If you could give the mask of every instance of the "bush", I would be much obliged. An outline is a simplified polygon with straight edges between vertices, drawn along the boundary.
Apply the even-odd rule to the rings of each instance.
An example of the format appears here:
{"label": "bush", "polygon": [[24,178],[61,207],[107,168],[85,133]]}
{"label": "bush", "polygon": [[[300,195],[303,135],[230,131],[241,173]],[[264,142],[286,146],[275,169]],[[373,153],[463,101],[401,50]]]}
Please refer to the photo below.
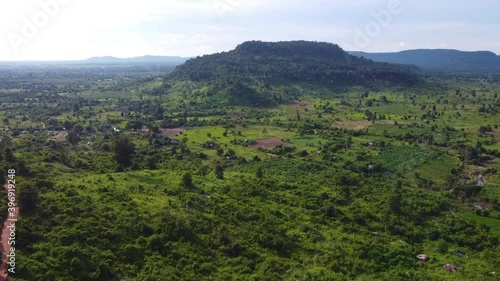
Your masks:
{"label": "bush", "polygon": [[181,187],[188,188],[189,188],[193,187],[193,183],[192,176],[190,173],[186,173],[182,176],[181,183]]}

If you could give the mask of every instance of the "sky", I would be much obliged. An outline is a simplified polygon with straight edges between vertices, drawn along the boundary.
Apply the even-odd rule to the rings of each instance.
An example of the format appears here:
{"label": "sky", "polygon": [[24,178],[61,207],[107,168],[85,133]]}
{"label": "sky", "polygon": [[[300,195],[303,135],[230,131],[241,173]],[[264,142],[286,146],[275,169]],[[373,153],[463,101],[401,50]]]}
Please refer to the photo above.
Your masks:
{"label": "sky", "polygon": [[190,57],[230,50],[246,40],[276,41],[299,40],[323,41],[339,44],[343,49],[373,52],[385,52],[424,48],[428,49],[443,48],[469,51],[488,50],[500,54],[500,0],[478,0],[474,1],[450,0],[300,0],[144,0],[140,1],[118,0],[0,0],[0,61],[11,60],[72,60],[100,56],[130,57],[146,55],[158,55]]}

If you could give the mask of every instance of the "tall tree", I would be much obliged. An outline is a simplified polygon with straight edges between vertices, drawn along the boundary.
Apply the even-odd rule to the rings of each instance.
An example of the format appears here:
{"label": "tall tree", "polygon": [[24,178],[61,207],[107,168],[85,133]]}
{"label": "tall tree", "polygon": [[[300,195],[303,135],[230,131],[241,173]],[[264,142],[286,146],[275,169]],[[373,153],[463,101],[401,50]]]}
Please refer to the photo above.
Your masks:
{"label": "tall tree", "polygon": [[215,173],[217,178],[220,179],[224,179],[224,169],[222,165],[218,164],[215,168]]}
{"label": "tall tree", "polygon": [[193,186],[193,182],[191,173],[185,173],[182,178],[181,181],[181,187],[188,188],[194,187]]}
{"label": "tall tree", "polygon": [[115,154],[115,159],[118,163],[120,165],[123,167],[127,167],[131,166],[132,162],[132,159],[135,152],[135,145],[127,136],[123,135],[115,141],[113,145],[113,150]]}
{"label": "tall tree", "polygon": [[261,167],[258,167],[257,171],[256,172],[256,177],[259,178],[263,178],[263,171]]}
{"label": "tall tree", "polygon": [[79,139],[78,133],[74,130],[72,130],[68,132],[67,137],[68,142],[74,145],[78,143]]}

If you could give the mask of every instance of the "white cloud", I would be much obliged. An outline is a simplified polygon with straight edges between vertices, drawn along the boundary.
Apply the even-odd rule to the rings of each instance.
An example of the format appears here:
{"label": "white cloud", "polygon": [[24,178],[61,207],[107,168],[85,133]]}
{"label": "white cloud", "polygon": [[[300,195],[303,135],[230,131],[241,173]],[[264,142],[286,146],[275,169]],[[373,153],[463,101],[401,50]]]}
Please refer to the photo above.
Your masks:
{"label": "white cloud", "polygon": [[[247,40],[265,40],[274,41],[295,39],[325,41],[342,44],[342,42],[352,43],[356,30],[373,20],[371,12],[385,8],[389,0],[366,1],[294,0],[146,0],[139,1],[99,0],[69,0],[60,10],[27,44],[21,44],[20,52],[15,53],[8,39],[8,33],[20,34],[23,27],[22,17],[30,19],[41,9],[38,1],[62,1],[58,0],[5,0],[0,3],[0,60],[19,59],[76,59],[99,55],[134,56],[147,54],[192,56],[228,50]],[[438,47],[445,41],[450,48],[467,49],[490,49],[500,53],[500,24],[493,20],[500,5],[496,1],[484,0],[489,7],[480,13],[474,8],[475,13],[463,13],[455,15],[444,8],[453,3],[454,11],[471,4],[467,1],[436,1],[424,0],[423,4],[401,0],[406,9],[379,34],[373,38],[363,51],[393,51],[407,48]],[[213,1],[229,6],[230,10],[221,16],[214,7]]]}

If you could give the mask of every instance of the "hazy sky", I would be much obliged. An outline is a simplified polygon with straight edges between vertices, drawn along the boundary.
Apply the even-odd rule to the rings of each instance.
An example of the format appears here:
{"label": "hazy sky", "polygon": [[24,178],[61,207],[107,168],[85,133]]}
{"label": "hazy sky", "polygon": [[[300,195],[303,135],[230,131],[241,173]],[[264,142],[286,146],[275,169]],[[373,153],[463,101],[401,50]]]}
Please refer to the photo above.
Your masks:
{"label": "hazy sky", "polygon": [[0,0],[0,60],[31,60],[82,59],[94,56],[106,56],[129,57],[149,54],[160,55],[193,56],[229,50],[244,41],[251,40],[277,41],[284,40],[309,40],[333,42],[348,50],[377,51],[394,51],[419,48],[451,48],[463,50],[490,50],[500,55],[500,0],[478,0],[474,1],[456,0],[341,0],[167,0],[144,0],[140,1],[110,0]]}

